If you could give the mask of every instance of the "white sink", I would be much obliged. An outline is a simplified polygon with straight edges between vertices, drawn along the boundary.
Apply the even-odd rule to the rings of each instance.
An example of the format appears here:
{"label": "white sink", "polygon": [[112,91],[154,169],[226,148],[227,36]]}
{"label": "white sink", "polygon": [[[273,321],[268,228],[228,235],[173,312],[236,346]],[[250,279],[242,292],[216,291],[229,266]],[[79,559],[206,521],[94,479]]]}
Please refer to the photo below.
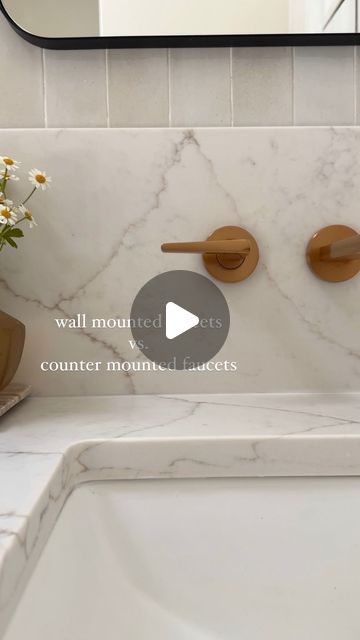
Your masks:
{"label": "white sink", "polygon": [[226,478],[135,480],[92,482],[78,486],[68,499],[30,580],[5,636],[7,640],[178,640],[360,640],[359,600],[360,586],[360,478],[268,478]]}

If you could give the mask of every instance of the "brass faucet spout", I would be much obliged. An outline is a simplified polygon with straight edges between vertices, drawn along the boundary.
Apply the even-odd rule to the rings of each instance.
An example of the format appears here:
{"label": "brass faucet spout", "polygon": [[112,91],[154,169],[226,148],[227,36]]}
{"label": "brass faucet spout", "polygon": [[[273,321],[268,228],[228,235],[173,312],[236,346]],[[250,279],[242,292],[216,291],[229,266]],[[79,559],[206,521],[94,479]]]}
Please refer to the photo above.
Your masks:
{"label": "brass faucet spout", "polygon": [[210,274],[217,279],[223,282],[239,282],[247,278],[256,268],[259,258],[259,253],[257,244],[253,236],[245,230],[239,227],[231,226],[218,228],[206,241],[192,242],[166,243],[161,245],[162,252],[167,253],[198,253],[202,254],[205,267]]}
{"label": "brass faucet spout", "polygon": [[251,244],[248,239],[231,239],[227,240],[209,240],[201,242],[166,243],[161,246],[161,250],[166,253],[198,253],[221,254],[238,254],[245,257],[250,253]]}

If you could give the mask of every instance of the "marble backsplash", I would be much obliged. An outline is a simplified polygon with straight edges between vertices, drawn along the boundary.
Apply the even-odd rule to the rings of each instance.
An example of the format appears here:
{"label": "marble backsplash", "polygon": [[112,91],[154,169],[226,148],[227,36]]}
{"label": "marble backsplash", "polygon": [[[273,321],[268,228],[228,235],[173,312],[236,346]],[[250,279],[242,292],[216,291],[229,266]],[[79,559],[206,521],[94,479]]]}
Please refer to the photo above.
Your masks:
{"label": "marble backsplash", "polygon": [[[305,264],[305,248],[310,236],[322,226],[341,222],[360,229],[360,128],[304,128],[104,130],[1,130],[1,151],[22,161],[22,168],[46,168],[53,179],[53,187],[44,196],[36,195],[32,208],[40,225],[27,234],[18,251],[6,250],[0,255],[0,308],[22,320],[28,329],[24,358],[15,380],[32,384],[36,395],[123,394],[127,393],[345,391],[360,390],[360,277],[339,285],[323,283],[312,275]],[[262,257],[256,273],[242,284],[219,285],[230,304],[231,322],[229,337],[217,359],[239,361],[238,371],[226,373],[195,372],[77,373],[44,373],[39,369],[42,361],[86,360],[99,361],[134,359],[128,330],[58,330],[54,318],[68,318],[84,312],[90,317],[128,317],[134,296],[148,279],[170,269],[188,269],[205,274],[200,256],[161,254],[161,242],[205,239],[216,227],[236,224],[246,227],[257,239]],[[14,197],[21,187],[14,183]]]}

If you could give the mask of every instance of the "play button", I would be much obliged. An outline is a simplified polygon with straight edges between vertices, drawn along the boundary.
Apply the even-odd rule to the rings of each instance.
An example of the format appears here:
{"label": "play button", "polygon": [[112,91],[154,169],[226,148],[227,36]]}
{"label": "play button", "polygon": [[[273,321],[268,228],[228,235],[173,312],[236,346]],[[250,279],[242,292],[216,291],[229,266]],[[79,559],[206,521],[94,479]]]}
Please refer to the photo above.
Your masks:
{"label": "play button", "polygon": [[223,346],[228,334],[230,323],[230,316],[228,306],[224,296],[218,287],[208,278],[194,272],[180,270],[166,272],[151,279],[143,286],[136,296],[132,305],[130,323],[132,334],[138,348],[150,360],[164,368],[181,370],[195,368],[213,359]]}
{"label": "play button", "polygon": [[172,340],[198,325],[200,321],[199,317],[176,304],[177,303],[170,302],[166,304],[166,339]]}

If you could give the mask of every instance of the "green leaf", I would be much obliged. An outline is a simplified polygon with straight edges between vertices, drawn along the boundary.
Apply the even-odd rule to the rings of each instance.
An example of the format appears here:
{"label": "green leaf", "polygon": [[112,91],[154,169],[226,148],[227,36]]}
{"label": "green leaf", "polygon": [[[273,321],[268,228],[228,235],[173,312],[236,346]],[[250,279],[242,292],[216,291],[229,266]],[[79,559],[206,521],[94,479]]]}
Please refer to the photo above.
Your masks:
{"label": "green leaf", "polygon": [[6,239],[10,237],[24,237],[23,231],[19,228],[16,228],[9,226],[5,228],[2,233],[2,237]]}
{"label": "green leaf", "polygon": [[14,248],[18,248],[18,247],[15,241],[10,238],[11,237],[7,237],[5,238],[7,243]]}
{"label": "green leaf", "polygon": [[23,231],[19,228],[9,228],[11,229],[7,232],[7,236],[10,237],[15,237],[20,238],[24,237],[24,235]]}

